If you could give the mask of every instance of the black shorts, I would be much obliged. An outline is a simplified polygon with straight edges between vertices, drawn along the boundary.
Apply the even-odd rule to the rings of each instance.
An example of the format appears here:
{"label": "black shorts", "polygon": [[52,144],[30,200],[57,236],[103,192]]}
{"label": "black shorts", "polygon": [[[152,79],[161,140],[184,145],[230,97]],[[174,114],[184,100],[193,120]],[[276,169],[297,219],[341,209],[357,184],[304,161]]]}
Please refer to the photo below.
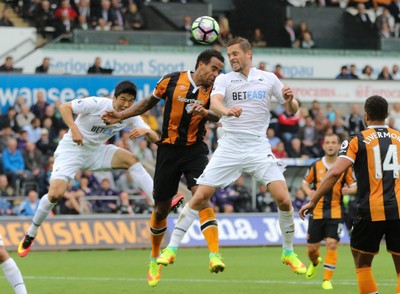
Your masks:
{"label": "black shorts", "polygon": [[393,253],[400,254],[400,220],[396,220],[378,221],[375,222],[363,220],[355,220],[350,241],[351,248],[368,253],[377,254],[379,250],[381,240],[385,237],[387,251]]}
{"label": "black shorts", "polygon": [[167,144],[159,144],[157,152],[157,158],[154,179],[154,199],[160,201],[172,198],[177,192],[180,180],[183,174],[185,177],[188,190],[197,185],[196,182],[197,178],[201,175],[208,162],[208,146],[202,142],[189,146],[178,146]]}
{"label": "black shorts", "polygon": [[343,227],[342,219],[319,219],[315,220],[310,216],[309,221],[307,236],[307,243],[311,244],[320,242],[328,237],[333,239],[340,240],[340,235],[342,231]]}

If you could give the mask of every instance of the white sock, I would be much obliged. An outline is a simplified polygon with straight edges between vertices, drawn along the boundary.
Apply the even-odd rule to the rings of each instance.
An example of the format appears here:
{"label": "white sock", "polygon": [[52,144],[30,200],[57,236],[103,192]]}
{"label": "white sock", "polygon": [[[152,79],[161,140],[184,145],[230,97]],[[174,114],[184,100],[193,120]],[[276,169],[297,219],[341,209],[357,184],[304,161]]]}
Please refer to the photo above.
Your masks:
{"label": "white sock", "polygon": [[48,194],[45,194],[41,199],[39,203],[39,206],[34,216],[33,217],[32,222],[28,230],[28,235],[32,237],[36,237],[37,233],[39,227],[46,218],[50,212],[55,206],[58,203],[51,203],[48,198]]}
{"label": "white sock", "polygon": [[149,174],[144,168],[140,162],[138,162],[130,167],[128,170],[129,171],[131,176],[135,183],[139,184],[138,185],[154,203],[153,192],[153,180],[151,176]]}
{"label": "white sock", "polygon": [[198,215],[198,211],[190,208],[188,204],[186,204],[182,210],[177,221],[170,240],[168,247],[177,247],[181,244],[180,243],[187,231],[190,227]]}
{"label": "white sock", "polygon": [[17,265],[13,259],[11,257],[1,264],[1,267],[7,279],[13,288],[16,294],[26,294],[27,292],[21,273]]}
{"label": "white sock", "polygon": [[293,250],[294,230],[295,229],[294,222],[294,214],[293,209],[292,207],[291,211],[282,211],[278,209],[279,223],[282,235],[282,245],[283,249],[288,250]]}

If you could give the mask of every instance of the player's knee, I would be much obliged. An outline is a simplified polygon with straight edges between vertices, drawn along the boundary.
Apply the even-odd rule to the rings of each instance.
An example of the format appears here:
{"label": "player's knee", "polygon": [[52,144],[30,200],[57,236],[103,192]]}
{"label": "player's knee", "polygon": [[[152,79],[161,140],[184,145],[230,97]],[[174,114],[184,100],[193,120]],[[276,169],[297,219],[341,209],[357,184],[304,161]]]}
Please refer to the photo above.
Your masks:
{"label": "player's knee", "polygon": [[169,211],[170,210],[163,207],[155,207],[154,210],[154,216],[156,221],[159,222],[165,220],[167,218]]}
{"label": "player's knee", "polygon": [[276,199],[276,203],[279,209],[283,211],[290,211],[292,207],[292,205],[291,201],[289,197],[281,197]]}

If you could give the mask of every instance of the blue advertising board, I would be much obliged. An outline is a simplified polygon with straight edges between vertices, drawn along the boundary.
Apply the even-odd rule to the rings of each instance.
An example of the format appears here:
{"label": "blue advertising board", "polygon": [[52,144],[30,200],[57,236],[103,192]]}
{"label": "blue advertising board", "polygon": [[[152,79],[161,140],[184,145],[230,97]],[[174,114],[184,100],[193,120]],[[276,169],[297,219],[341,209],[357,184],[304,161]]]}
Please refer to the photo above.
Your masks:
{"label": "blue advertising board", "polygon": [[46,98],[49,103],[56,101],[64,102],[79,98],[90,96],[108,96],[113,93],[113,89],[120,81],[129,80],[135,83],[138,88],[138,92],[137,99],[141,99],[152,93],[152,91],[159,79],[155,77],[139,77],[119,76],[97,75],[78,76],[64,75],[24,75],[4,74],[0,76],[0,107],[3,113],[7,112],[9,107],[15,105],[17,98],[21,95],[29,106],[35,103],[37,92],[41,91],[45,92]]}
{"label": "blue advertising board", "polygon": [[[221,246],[251,246],[282,245],[281,231],[279,225],[278,215],[273,213],[269,214],[238,214],[218,214],[218,220],[219,242]],[[182,246],[194,247],[201,246],[205,246],[206,242],[201,232],[198,219],[197,219],[187,232],[182,241]],[[307,243],[307,238],[308,219],[302,221],[299,217],[295,215],[295,227],[294,244],[303,245]],[[168,235],[172,234],[173,229],[178,217],[168,217]],[[349,244],[349,235],[344,225],[341,234],[341,238],[340,243]],[[169,240],[170,236],[167,236],[163,239]]]}

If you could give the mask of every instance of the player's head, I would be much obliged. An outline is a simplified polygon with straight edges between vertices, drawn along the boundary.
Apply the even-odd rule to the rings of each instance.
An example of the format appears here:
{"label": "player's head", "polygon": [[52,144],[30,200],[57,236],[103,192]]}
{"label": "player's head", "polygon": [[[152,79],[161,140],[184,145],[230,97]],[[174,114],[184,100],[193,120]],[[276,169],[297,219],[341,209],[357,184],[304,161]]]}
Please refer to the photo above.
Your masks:
{"label": "player's head", "polygon": [[324,137],[323,146],[322,146],[326,156],[330,157],[337,156],[338,152],[340,148],[340,139],[338,135],[333,133],[329,134],[326,134]]}
{"label": "player's head", "polygon": [[385,98],[382,97],[377,95],[373,95],[366,99],[364,107],[365,114],[364,115],[364,119],[366,124],[369,125],[369,122],[384,122],[388,115],[388,103]]}
{"label": "player's head", "polygon": [[136,97],[137,91],[136,85],[135,84],[131,82],[126,80],[119,83],[116,87],[114,93],[113,102],[113,106],[115,110],[120,111],[129,108],[133,103]]}
{"label": "player's head", "polygon": [[243,70],[252,66],[252,48],[250,42],[246,39],[241,37],[237,37],[229,41],[226,46],[227,52],[228,57],[233,71],[238,72],[242,72]]}
{"label": "player's head", "polygon": [[224,64],[224,58],[219,51],[213,49],[209,49],[204,51],[200,53],[197,59],[195,68],[196,70],[195,74],[196,78],[196,82],[205,87],[211,86],[214,82],[215,78],[219,75],[223,68]]}

